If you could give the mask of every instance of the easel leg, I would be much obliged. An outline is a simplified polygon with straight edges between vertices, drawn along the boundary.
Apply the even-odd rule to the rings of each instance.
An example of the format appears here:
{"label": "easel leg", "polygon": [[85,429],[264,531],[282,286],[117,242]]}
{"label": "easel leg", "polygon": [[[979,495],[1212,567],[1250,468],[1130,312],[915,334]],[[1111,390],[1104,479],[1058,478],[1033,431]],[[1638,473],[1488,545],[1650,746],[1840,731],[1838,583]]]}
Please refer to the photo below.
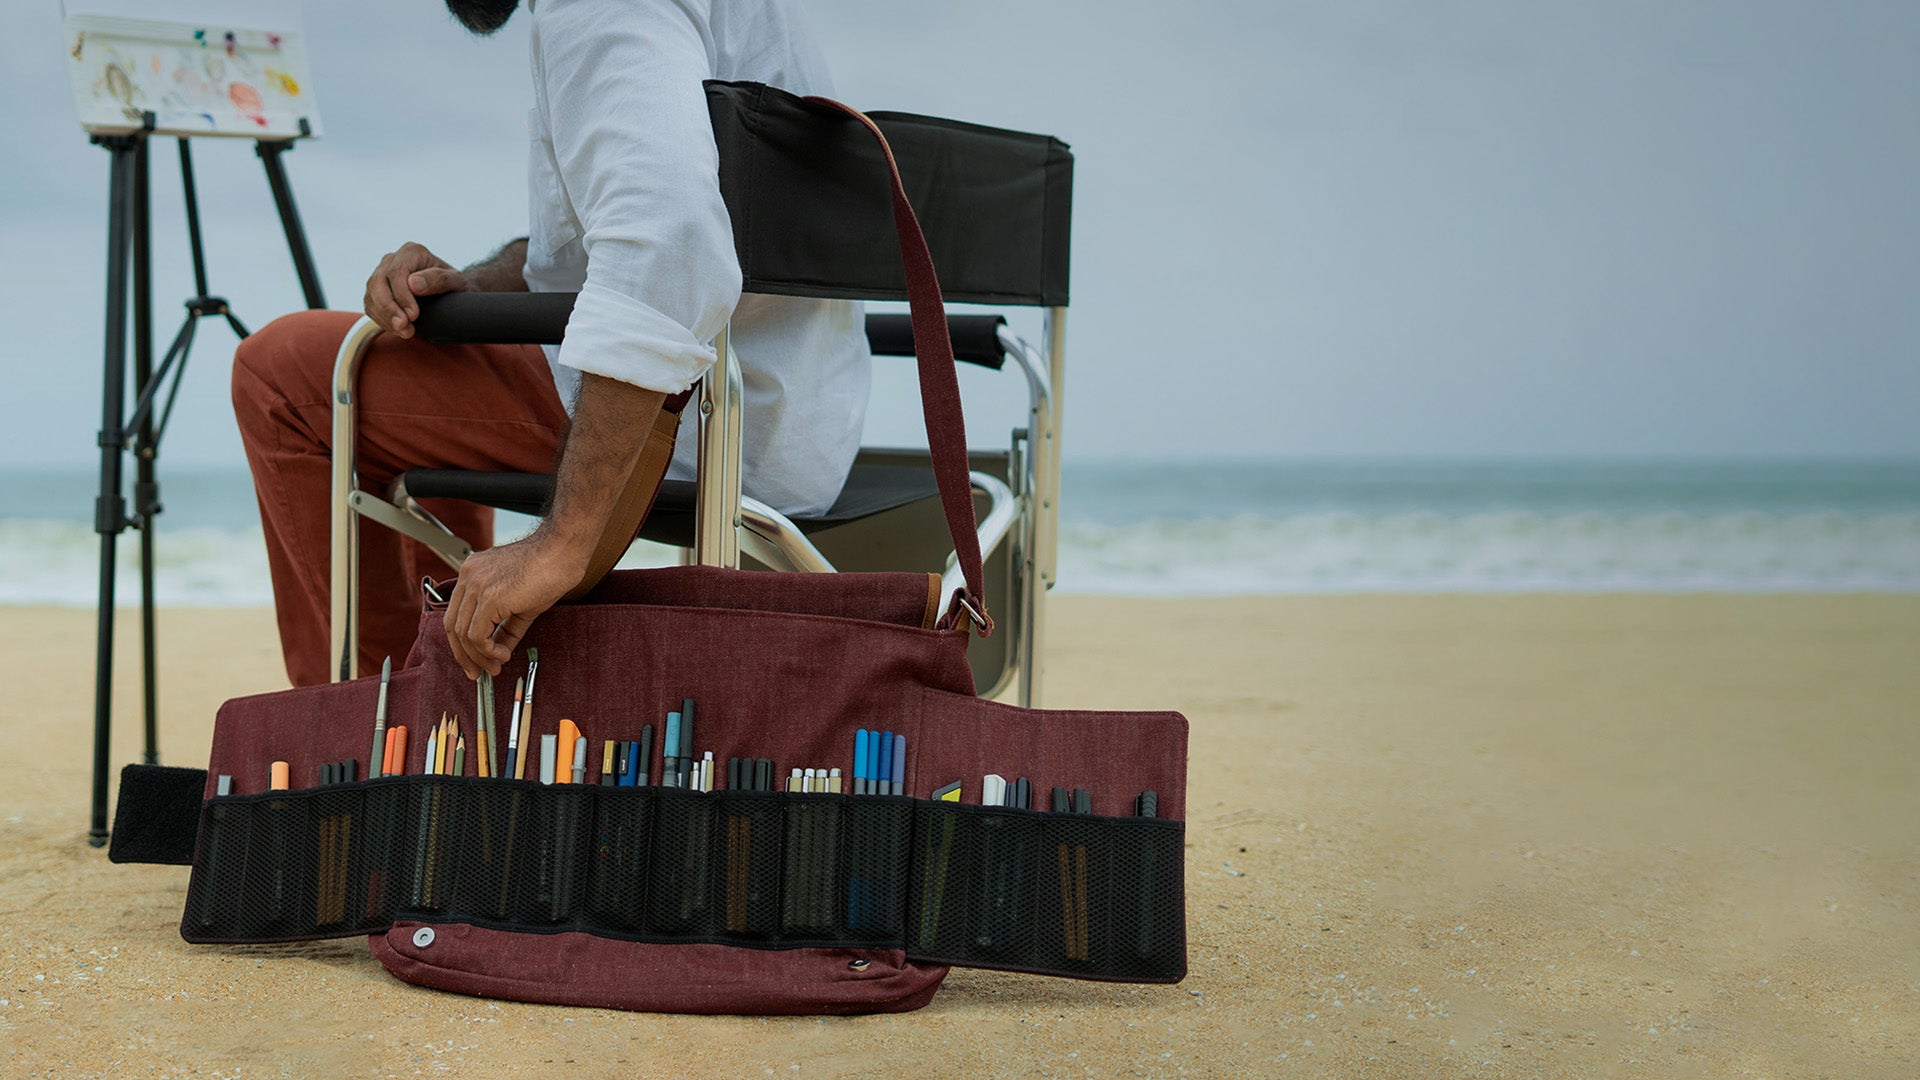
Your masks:
{"label": "easel leg", "polygon": [[121,493],[122,412],[126,362],[128,268],[130,249],[130,207],[134,197],[134,160],[137,135],[99,138],[111,154],[103,392],[103,419],[98,438],[101,454],[101,487],[96,503],[95,528],[101,539],[93,776],[89,844],[103,847],[108,837],[106,809],[110,743],[115,581],[117,536],[125,524],[125,508]]}
{"label": "easel leg", "polygon": [[[155,516],[158,510],[152,413],[144,413],[138,425],[135,447],[134,523],[139,530],[142,607],[144,762],[157,765],[157,678],[154,579]],[[149,139],[139,138],[135,152],[133,260],[134,385],[137,395],[145,396],[153,375]]]}
{"label": "easel leg", "polygon": [[[156,475],[157,446],[173,404],[171,395],[158,425],[152,413],[154,386],[152,338],[149,163],[146,133],[122,136],[96,136],[93,141],[111,152],[102,424],[98,439],[101,455],[100,493],[96,502],[95,529],[101,539],[93,775],[89,843],[97,848],[107,842],[117,538],[130,524],[141,529],[144,761],[157,764],[157,681],[154,523],[161,508]],[[308,307],[325,307],[316,270],[280,158],[290,142],[256,142]],[[158,375],[163,381],[176,356],[183,369],[195,319],[222,314],[240,338],[248,333],[221,298],[208,297],[190,155],[185,137],[179,147],[197,295],[189,304],[188,320]],[[137,417],[125,417],[130,262]],[[134,516],[130,519],[122,492],[122,454],[128,449],[129,428],[133,428],[135,457]]]}
{"label": "easel leg", "polygon": [[315,311],[326,307],[316,271],[281,158],[282,154],[295,145],[290,141],[262,141],[256,142],[256,151],[263,163],[307,306]]}

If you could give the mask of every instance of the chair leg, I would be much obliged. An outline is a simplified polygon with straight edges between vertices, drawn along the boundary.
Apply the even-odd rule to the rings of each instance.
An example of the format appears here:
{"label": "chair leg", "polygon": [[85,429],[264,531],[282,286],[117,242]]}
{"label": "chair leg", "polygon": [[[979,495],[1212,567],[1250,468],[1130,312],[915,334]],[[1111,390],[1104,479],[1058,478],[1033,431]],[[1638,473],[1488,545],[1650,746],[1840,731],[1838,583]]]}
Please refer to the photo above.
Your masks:
{"label": "chair leg", "polygon": [[1027,429],[1016,434],[1015,478],[1022,514],[1014,563],[1019,611],[1011,657],[1019,673],[1019,701],[1029,708],[1038,700],[1041,675],[1039,664],[1045,592],[1055,581],[1054,543],[1058,506],[1058,395],[1064,352],[1064,309],[1050,309],[1047,318],[1047,353],[1042,356],[1005,326],[998,331],[1004,351],[1023,371],[1030,387]]}
{"label": "chair leg", "polygon": [[1028,708],[1037,707],[1040,699],[1043,673],[1040,666],[1041,644],[1044,638],[1046,593],[1045,583],[1040,580],[1033,561],[1029,558],[1023,571],[1020,592],[1023,608],[1024,621],[1017,646],[1020,668],[1019,705]]}
{"label": "chair leg", "polygon": [[1034,456],[1032,429],[1015,430],[1008,472],[1021,508],[1014,536],[1011,562],[1017,616],[1011,629],[1014,636],[1009,649],[1010,660],[1018,674],[1018,703],[1023,707],[1032,707],[1038,678],[1034,665],[1035,654],[1032,645],[1037,629],[1037,572],[1036,561],[1038,510],[1035,496],[1037,463]]}
{"label": "chair leg", "polygon": [[695,559],[701,565],[736,568],[739,562],[741,410],[744,393],[736,359],[731,355],[728,330],[723,330],[715,340],[716,361],[702,382],[698,448]]}
{"label": "chair leg", "polygon": [[362,317],[351,326],[336,355],[333,390],[329,642],[334,681],[354,678],[357,652],[357,612],[355,608],[359,566],[358,523],[349,502],[357,486],[354,458],[355,440],[355,384],[359,365],[366,349],[382,329],[371,318]]}

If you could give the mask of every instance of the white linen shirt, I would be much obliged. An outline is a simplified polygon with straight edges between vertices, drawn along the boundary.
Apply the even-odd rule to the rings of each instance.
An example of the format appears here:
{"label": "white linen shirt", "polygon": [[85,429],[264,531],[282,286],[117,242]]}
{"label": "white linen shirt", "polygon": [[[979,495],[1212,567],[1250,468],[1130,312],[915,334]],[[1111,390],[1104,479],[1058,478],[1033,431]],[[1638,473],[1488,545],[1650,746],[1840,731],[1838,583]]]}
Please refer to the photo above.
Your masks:
{"label": "white linen shirt", "polygon": [[[730,340],[744,381],[742,490],[792,516],[822,512],[836,500],[858,447],[869,390],[870,360],[861,305],[850,302],[741,294],[741,275],[718,182],[718,160],[702,80],[751,79],[803,94],[831,94],[825,63],[786,0],[541,0],[529,3],[534,107],[530,113],[530,225],[525,277],[530,290],[579,292],[562,346],[545,348],[561,400],[571,413],[584,371],[670,394],[687,389],[714,361],[713,338],[731,320]],[[693,479],[697,452],[697,410],[688,408],[668,477]]]}

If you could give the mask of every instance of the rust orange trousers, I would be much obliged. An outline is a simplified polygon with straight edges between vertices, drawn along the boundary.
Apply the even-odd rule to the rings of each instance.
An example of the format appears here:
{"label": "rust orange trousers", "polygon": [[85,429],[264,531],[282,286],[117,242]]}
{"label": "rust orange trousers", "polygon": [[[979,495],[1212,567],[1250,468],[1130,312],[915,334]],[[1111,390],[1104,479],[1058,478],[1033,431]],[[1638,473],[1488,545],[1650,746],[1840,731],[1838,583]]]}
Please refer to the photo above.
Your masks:
{"label": "rust orange trousers", "polygon": [[[295,686],[328,682],[332,366],[341,341],[358,315],[350,312],[310,311],[279,318],[241,342],[232,371],[232,399],[259,502],[286,671]],[[358,382],[356,463],[361,489],[382,494],[398,474],[414,467],[533,472],[551,472],[568,420],[538,346],[436,345],[386,334],[377,338],[362,360]],[[448,567],[424,546],[376,524],[361,523],[359,674],[378,672],[383,657],[403,658],[415,637],[421,610],[420,578],[446,576]],[[493,544],[493,511],[470,503],[428,500],[425,506],[477,550]]]}

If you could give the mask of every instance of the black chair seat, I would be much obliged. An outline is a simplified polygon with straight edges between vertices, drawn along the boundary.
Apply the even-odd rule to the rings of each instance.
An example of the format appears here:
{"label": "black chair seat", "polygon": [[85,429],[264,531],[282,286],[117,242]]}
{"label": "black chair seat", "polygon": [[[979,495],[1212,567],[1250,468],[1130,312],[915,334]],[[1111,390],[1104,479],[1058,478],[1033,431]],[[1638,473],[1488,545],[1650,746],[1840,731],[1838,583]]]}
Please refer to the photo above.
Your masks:
{"label": "black chair seat", "polygon": [[[554,480],[550,474],[500,473],[445,469],[414,469],[402,475],[400,482],[411,497],[457,499],[531,516],[543,516],[550,498]],[[938,491],[932,470],[918,467],[856,463],[835,504],[820,516],[793,519],[804,534],[863,519],[926,499],[937,498]],[[692,547],[695,529],[696,486],[692,481],[665,481],[639,534],[641,538],[680,547]]]}

